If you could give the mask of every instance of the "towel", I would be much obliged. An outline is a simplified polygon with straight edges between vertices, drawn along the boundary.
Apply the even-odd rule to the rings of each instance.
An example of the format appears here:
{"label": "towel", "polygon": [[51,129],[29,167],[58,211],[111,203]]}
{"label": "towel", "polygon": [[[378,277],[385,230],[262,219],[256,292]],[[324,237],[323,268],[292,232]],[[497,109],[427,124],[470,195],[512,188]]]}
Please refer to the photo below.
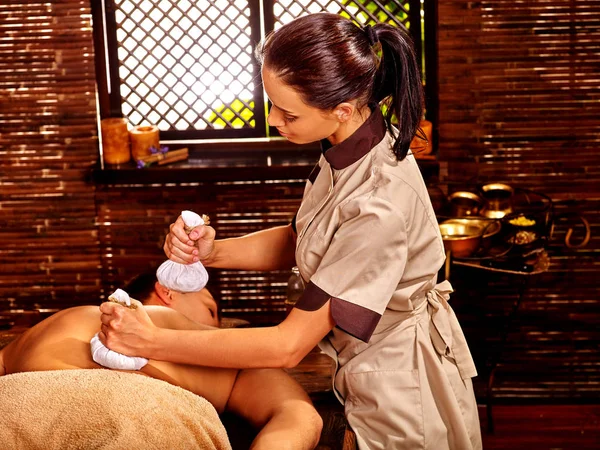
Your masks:
{"label": "towel", "polygon": [[[109,349],[100,341],[97,332],[90,342],[92,359],[97,363],[103,366],[111,369],[126,370],[140,370],[148,363],[148,359],[140,357],[127,356]],[[133,309],[137,308],[136,304],[132,303],[129,294],[121,289],[117,289],[113,294],[109,295],[108,300],[114,302],[119,303],[129,308]]]}
{"label": "towel", "polygon": [[169,383],[138,374],[119,372],[102,369],[78,369],[54,371],[17,373],[0,377],[0,446],[3,450],[32,449],[49,450],[92,449],[232,449],[225,430],[214,407],[205,399]]}
{"label": "towel", "polygon": [[[160,284],[167,288],[180,292],[195,292],[199,291],[205,287],[208,281],[209,276],[204,266],[199,261],[191,264],[182,264],[169,260],[161,264],[157,270],[156,275]],[[206,221],[197,214],[191,211],[182,211],[181,215],[185,224],[185,228],[188,233],[197,226],[205,224]]]}

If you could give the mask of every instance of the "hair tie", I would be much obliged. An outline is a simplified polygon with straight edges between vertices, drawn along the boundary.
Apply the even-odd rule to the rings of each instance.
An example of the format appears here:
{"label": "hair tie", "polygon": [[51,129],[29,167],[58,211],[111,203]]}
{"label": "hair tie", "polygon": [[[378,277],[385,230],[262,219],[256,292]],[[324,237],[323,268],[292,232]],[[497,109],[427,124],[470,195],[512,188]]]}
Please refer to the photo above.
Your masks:
{"label": "hair tie", "polygon": [[370,25],[366,25],[366,26],[362,28],[368,39],[369,44],[372,52],[375,58],[375,66],[378,70],[381,63],[382,55],[382,46],[378,38],[375,30]]}
{"label": "hair tie", "polygon": [[369,43],[370,46],[372,47],[379,42],[376,32],[371,26],[372,25],[366,25],[363,29],[363,30],[367,36]]}

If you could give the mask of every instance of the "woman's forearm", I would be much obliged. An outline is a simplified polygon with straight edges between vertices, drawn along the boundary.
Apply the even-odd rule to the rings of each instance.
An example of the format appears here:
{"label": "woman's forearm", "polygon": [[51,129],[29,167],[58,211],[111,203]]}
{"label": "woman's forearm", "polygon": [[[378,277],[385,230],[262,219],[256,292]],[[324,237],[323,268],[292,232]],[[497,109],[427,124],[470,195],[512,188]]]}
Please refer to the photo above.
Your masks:
{"label": "woman's forearm", "polygon": [[304,311],[294,308],[283,322],[273,327],[235,329],[197,330],[179,330],[155,329],[154,334],[146,341],[150,343],[142,356],[152,359],[203,366],[244,369],[255,368],[286,368],[295,367],[335,325],[331,314],[330,303],[328,302],[317,311]]}
{"label": "woman's forearm", "polygon": [[295,263],[295,238],[291,225],[271,228],[240,237],[220,240],[215,241],[214,249],[207,259],[202,261],[205,266],[217,268],[228,268],[257,271],[274,270],[291,268]]}
{"label": "woman's forearm", "polygon": [[216,367],[245,369],[254,368],[282,368],[290,365],[293,351],[290,346],[286,346],[277,326],[261,328],[208,330],[209,331],[159,329],[147,356],[152,359],[188,364]]}

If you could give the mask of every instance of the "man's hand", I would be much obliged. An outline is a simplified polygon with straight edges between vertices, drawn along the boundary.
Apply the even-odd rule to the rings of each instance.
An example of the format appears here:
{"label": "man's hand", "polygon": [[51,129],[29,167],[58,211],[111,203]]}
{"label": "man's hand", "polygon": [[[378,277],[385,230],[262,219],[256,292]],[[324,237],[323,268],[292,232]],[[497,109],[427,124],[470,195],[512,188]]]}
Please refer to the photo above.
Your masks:
{"label": "man's hand", "polygon": [[128,356],[136,356],[140,357],[151,358],[151,354],[156,341],[155,337],[158,329],[153,323],[141,303],[131,298],[131,302],[137,305],[137,309],[133,310],[113,302],[105,302],[100,305],[101,317],[101,330],[99,334],[100,341],[109,349]]}
{"label": "man's hand", "polygon": [[188,264],[206,260],[211,254],[214,249],[214,241],[216,233],[214,229],[207,225],[200,225],[192,230],[188,236],[184,228],[185,223],[180,215],[174,224],[170,224],[170,233],[166,236],[163,248],[166,255],[172,261],[182,264]]}

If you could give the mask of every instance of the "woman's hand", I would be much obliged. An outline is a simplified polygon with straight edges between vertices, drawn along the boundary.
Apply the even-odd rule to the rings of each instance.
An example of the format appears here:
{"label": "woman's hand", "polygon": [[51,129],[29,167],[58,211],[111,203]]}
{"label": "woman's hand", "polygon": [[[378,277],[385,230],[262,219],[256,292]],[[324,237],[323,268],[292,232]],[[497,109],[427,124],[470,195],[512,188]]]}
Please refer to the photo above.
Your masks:
{"label": "woman's hand", "polygon": [[170,224],[170,233],[166,236],[163,248],[166,255],[172,261],[182,264],[188,264],[208,259],[214,249],[214,241],[216,233],[214,229],[207,225],[200,225],[193,229],[188,236],[184,228],[185,224],[180,215],[174,224]]}
{"label": "woman's hand", "polygon": [[109,349],[128,356],[134,356],[150,358],[151,351],[156,342],[155,336],[158,329],[153,323],[142,305],[139,301],[132,299],[131,302],[137,305],[137,309],[133,310],[113,302],[105,302],[100,305],[101,317],[101,330],[99,334],[100,341]]}

